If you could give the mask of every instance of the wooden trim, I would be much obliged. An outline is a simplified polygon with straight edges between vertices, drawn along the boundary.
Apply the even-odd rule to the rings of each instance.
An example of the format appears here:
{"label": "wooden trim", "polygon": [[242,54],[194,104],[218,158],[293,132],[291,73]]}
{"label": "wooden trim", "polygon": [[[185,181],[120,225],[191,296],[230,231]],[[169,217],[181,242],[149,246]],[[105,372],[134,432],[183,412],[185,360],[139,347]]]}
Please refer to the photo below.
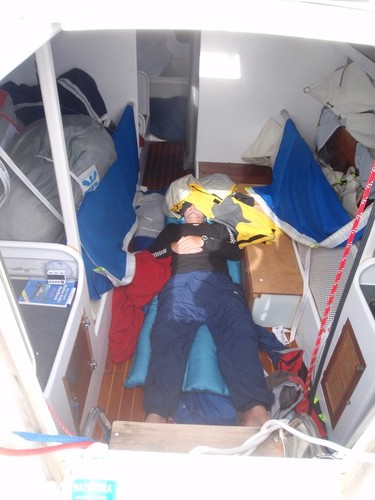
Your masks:
{"label": "wooden trim", "polygon": [[79,328],[69,362],[63,380],[64,386],[69,403],[76,431],[80,433],[80,424],[89,387],[93,371],[95,367],[93,364],[93,354],[88,329],[85,322],[85,314]]}
{"label": "wooden trim", "polygon": [[[194,448],[199,445],[221,448],[230,448],[239,446],[260,430],[256,427],[228,426],[182,424],[162,424],[117,421],[113,423],[109,448],[113,450],[147,451],[154,452],[188,453]],[[284,456],[281,440],[275,441],[273,437],[268,437],[255,451],[252,456],[266,456],[279,457]]]}
{"label": "wooden trim", "polygon": [[366,364],[358,343],[349,318],[344,325],[339,339],[333,352],[322,379],[322,387],[331,421],[332,429],[336,426],[346,406],[350,403],[350,399],[356,387],[366,368]]}
{"label": "wooden trim", "polygon": [[250,185],[266,185],[272,183],[272,168],[265,166],[243,163],[231,163],[209,162],[199,162],[198,171],[198,177],[202,178],[215,173],[220,173],[228,175],[235,184],[242,183]]}
{"label": "wooden trim", "polygon": [[355,155],[357,142],[344,127],[339,127],[333,134],[326,143],[325,147],[328,153],[331,157],[330,163],[333,169],[341,172],[346,173],[350,166],[356,166],[355,161]]}

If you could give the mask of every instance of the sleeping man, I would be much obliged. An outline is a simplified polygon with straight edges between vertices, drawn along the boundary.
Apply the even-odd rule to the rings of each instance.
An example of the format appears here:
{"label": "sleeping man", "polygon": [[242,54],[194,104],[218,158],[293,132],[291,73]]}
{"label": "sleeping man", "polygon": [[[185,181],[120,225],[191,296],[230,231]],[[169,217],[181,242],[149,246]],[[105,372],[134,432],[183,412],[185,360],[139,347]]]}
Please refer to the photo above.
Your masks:
{"label": "sleeping man", "polygon": [[196,332],[201,325],[207,324],[217,348],[218,363],[228,388],[231,399],[243,426],[261,426],[270,419],[269,410],[275,397],[266,387],[263,369],[259,356],[259,336],[263,334],[262,327],[255,324],[243,296],[241,286],[234,283],[228,273],[226,260],[240,260],[240,252],[234,235],[225,225],[217,223],[207,223],[204,214],[191,204],[185,203],[183,207],[184,224],[171,223],[167,225],[148,249],[157,258],[172,256],[172,275],[159,295],[158,310],[151,334],[152,353],[145,385],[145,400],[146,422],[163,423],[172,415],[177,405],[189,354]]}

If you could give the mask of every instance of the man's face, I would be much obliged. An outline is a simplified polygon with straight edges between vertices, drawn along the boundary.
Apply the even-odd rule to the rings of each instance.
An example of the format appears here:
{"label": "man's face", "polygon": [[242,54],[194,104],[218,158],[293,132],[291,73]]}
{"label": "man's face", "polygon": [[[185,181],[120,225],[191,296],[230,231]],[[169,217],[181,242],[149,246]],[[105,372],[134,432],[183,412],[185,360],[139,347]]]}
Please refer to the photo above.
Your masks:
{"label": "man's face", "polygon": [[190,223],[201,223],[205,221],[205,215],[193,205],[189,206],[184,213],[185,222]]}

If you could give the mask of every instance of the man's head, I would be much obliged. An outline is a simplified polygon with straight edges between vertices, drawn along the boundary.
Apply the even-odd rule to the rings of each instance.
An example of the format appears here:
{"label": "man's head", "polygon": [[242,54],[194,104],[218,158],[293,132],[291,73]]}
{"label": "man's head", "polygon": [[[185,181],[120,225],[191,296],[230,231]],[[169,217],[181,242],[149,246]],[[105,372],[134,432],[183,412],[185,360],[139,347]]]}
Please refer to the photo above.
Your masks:
{"label": "man's head", "polygon": [[197,224],[205,222],[206,218],[205,215],[192,204],[189,204],[189,206],[185,208],[184,207],[183,216],[184,218],[186,223],[193,223]]}

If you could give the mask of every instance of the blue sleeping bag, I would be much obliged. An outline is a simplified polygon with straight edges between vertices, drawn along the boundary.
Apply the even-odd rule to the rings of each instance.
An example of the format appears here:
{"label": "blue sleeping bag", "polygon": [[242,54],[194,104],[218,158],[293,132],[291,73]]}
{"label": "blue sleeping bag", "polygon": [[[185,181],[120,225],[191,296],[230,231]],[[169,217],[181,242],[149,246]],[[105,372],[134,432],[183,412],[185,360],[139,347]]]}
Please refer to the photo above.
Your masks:
{"label": "blue sleeping bag", "polygon": [[[230,396],[218,364],[216,346],[207,325],[203,325],[198,330],[189,355],[182,388],[182,392],[207,392],[223,396]],[[151,342],[150,337],[152,328],[157,312],[159,298],[155,297],[148,306],[138,342],[130,373],[124,383],[125,387],[132,388],[139,386],[144,386],[151,354]],[[260,349],[267,352],[275,364],[279,356],[278,352],[285,348],[274,335],[266,331],[263,327],[259,327],[259,340]],[[227,261],[229,274],[234,282],[240,284],[241,278],[240,261]]]}

